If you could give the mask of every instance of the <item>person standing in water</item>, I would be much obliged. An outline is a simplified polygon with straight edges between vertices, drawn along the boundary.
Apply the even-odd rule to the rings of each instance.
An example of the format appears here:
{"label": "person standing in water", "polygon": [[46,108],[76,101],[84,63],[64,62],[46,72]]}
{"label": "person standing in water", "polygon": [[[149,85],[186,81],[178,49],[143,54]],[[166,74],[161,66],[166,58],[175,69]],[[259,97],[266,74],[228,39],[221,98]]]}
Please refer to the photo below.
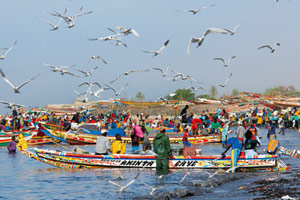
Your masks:
{"label": "person standing in water", "polygon": [[18,137],[18,142],[17,147],[20,147],[21,150],[27,150],[28,148],[27,143],[24,138],[22,131],[22,129],[20,129],[20,133]]}
{"label": "person standing in water", "polygon": [[156,169],[158,174],[167,174],[168,172],[169,165],[168,164],[168,158],[171,157],[172,157],[171,147],[170,146],[169,138],[166,134],[165,136],[165,128],[162,126],[160,126],[160,133],[157,134],[153,142],[154,151],[156,154]]}
{"label": "person standing in water", "polygon": [[15,153],[16,151],[16,147],[15,136],[12,136],[12,139],[9,143],[7,147],[7,148],[10,154],[11,153]]}

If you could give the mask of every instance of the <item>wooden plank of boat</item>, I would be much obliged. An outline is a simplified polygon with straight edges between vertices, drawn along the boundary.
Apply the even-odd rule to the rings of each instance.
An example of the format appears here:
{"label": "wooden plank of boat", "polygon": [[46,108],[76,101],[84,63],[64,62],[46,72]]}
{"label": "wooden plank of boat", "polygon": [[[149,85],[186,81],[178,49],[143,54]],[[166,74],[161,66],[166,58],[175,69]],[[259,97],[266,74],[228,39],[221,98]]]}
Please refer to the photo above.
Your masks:
{"label": "wooden plank of boat", "polygon": [[61,142],[59,140],[52,138],[48,136],[33,136],[33,137],[29,139],[26,141],[28,146],[37,145],[52,144],[53,144]]}
{"label": "wooden plank of boat", "polygon": [[11,137],[1,137],[0,140],[0,147],[6,147],[9,143],[11,141]]}
{"label": "wooden plank of boat", "polygon": [[[131,168],[156,168],[155,155],[138,155],[134,154],[114,155],[105,155],[83,154],[77,154],[69,152],[63,152],[51,150],[35,149],[34,153],[38,160],[57,167],[68,168],[85,168],[108,167]],[[169,160],[169,168],[172,169],[229,169],[231,166],[231,157],[227,156],[223,159],[218,159],[220,155],[215,155],[207,156],[203,155],[193,156],[194,157],[173,156],[173,158]],[[258,155],[256,156],[240,156],[237,163],[238,170],[243,172],[248,171],[273,171],[286,170],[288,169],[280,159],[275,155]]]}
{"label": "wooden plank of boat", "polygon": [[97,136],[91,135],[87,135],[79,134],[77,135],[72,133],[68,133],[64,131],[60,131],[56,130],[44,129],[46,130],[42,130],[47,136],[51,137],[60,141],[74,145],[83,145],[92,144],[96,144]]}

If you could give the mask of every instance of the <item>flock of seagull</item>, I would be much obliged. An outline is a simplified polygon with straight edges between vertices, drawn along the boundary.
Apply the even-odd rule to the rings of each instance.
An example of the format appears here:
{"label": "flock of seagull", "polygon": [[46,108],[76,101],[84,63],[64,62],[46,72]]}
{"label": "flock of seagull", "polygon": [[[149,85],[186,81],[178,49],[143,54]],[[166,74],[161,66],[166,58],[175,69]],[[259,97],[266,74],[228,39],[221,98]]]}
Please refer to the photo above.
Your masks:
{"label": "flock of seagull", "polygon": [[[105,181],[114,185],[120,189],[118,191],[122,193],[123,192],[131,185],[137,181],[139,176],[140,176],[140,171],[138,171],[137,175],[135,175],[133,179],[128,182],[128,183],[124,185],[112,180],[105,179]],[[158,176],[158,183],[156,186],[152,186],[144,182],[142,183],[150,189],[149,195],[153,196],[157,190],[167,187],[170,184],[161,184],[161,179],[167,176],[171,176],[173,174],[168,174],[170,175],[164,175]],[[229,173],[233,170],[238,168],[240,166],[236,166],[226,170],[222,169],[218,169],[213,172],[212,173],[207,170],[203,169],[199,169],[198,172],[204,172],[208,175],[208,179],[207,180],[211,179],[218,174],[225,173]],[[179,185],[183,184],[184,181],[187,177],[191,175],[191,171],[187,171],[180,180],[175,182],[175,184]],[[115,180],[120,180],[122,181],[127,179],[127,178],[123,176],[120,176],[114,179]]]}
{"label": "flock of seagull", "polygon": [[[202,84],[191,76],[172,70],[170,71],[174,74],[169,77],[169,67],[164,68],[156,67],[150,68],[152,69],[129,70],[120,74],[120,75],[108,83],[111,84],[126,76],[127,76],[133,73],[137,73],[148,72],[152,70],[160,72],[163,78],[173,81],[188,80],[192,84],[184,89],[196,91],[205,89],[201,86],[193,86],[192,83]],[[93,13],[93,11],[83,12],[83,7],[81,7],[78,12],[72,15],[68,14],[68,10],[66,7],[62,12],[54,11],[48,14],[58,20],[54,24],[48,20],[40,18],[39,19],[51,27],[50,31],[58,31],[63,21],[66,25],[64,28],[70,29],[74,27],[76,20],[80,17],[88,15]],[[101,98],[100,94],[105,91],[111,90],[116,97],[121,95],[121,93],[129,84],[128,82],[118,90],[110,85],[106,84],[84,82],[78,86],[87,85],[88,87],[86,91],[82,93],[75,90],[74,91],[81,99],[83,103],[88,101],[90,95],[99,99]],[[126,36],[133,35],[139,39],[140,35],[134,28],[126,28],[122,26],[118,26],[114,28],[107,28],[107,30],[113,34],[105,36],[92,38],[87,39],[91,41],[114,41],[116,46],[123,46],[127,48],[128,46],[123,40]],[[195,37],[193,36],[189,39],[187,47],[187,55],[190,56],[192,44],[196,44],[196,48],[201,46],[208,35],[217,34],[229,35],[234,36],[241,24],[237,24],[233,29],[217,28],[207,28],[201,37]],[[68,75],[79,78],[80,77],[90,77],[99,67],[97,66],[88,71],[81,69],[76,69],[76,65],[66,66],[57,66],[50,64],[43,63],[43,65],[50,68],[52,72],[58,73],[62,75]],[[21,93],[20,89],[27,84],[37,78],[40,74],[39,74],[17,86],[15,86],[5,75],[1,68],[0,73],[4,81],[9,84],[15,93]],[[143,53],[151,54],[155,57],[160,55],[165,51],[171,41],[168,38],[158,50],[142,50]],[[16,46],[17,42],[16,40],[9,48],[0,47],[0,53],[0,61],[6,59],[8,53]],[[232,56],[228,59],[217,57],[212,60],[223,62],[223,67],[228,68],[232,60],[236,58],[236,56]],[[209,8],[213,8],[215,4],[196,9],[179,10],[195,15],[201,11]],[[277,41],[273,46],[269,45],[264,45],[257,48],[260,49],[269,49],[271,53],[274,53],[277,46],[281,46]],[[101,55],[94,55],[90,57],[88,64],[89,64],[91,60],[98,60],[107,65],[108,63]],[[227,86],[229,81],[232,76],[232,72],[223,83],[216,85],[223,88]],[[80,76],[70,70],[74,69],[83,76]],[[11,106],[12,103],[8,104],[5,100],[0,102]],[[174,94],[169,94],[168,96],[174,96]],[[96,90],[92,89],[97,86]],[[161,96],[158,100],[162,100]]]}

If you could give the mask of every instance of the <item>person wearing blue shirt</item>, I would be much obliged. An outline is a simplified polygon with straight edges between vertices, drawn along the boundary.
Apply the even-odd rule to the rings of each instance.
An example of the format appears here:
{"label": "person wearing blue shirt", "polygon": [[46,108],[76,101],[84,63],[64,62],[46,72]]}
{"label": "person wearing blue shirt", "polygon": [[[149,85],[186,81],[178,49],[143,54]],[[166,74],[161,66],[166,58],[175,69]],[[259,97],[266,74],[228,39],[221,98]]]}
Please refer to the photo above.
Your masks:
{"label": "person wearing blue shirt", "polygon": [[218,115],[221,115],[221,109],[218,107],[217,111]]}
{"label": "person wearing blue shirt", "polygon": [[236,136],[235,138],[233,134],[228,134],[232,136],[227,140],[227,146],[226,150],[221,154],[224,158],[226,152],[231,148],[232,148],[231,159],[231,163],[232,173],[236,172],[235,171],[234,167],[236,167],[238,158],[240,154],[242,147],[242,146]]}
{"label": "person wearing blue shirt", "polygon": [[269,121],[268,131],[267,138],[270,140],[275,140],[276,136],[276,131],[275,127],[272,123],[272,121]]}
{"label": "person wearing blue shirt", "polygon": [[193,112],[187,119],[187,124],[191,124],[191,123],[193,119]]}

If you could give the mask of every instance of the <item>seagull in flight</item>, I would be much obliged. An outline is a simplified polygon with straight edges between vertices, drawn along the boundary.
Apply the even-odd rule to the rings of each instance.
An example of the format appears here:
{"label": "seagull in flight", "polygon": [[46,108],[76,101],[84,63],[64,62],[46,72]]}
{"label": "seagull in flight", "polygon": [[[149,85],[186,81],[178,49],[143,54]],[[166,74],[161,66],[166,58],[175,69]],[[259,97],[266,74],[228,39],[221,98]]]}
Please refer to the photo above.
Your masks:
{"label": "seagull in flight", "polygon": [[155,51],[142,51],[145,53],[153,53],[153,56],[156,56],[162,53],[162,52],[167,46],[169,42],[169,40],[167,40],[164,44],[159,50]]}
{"label": "seagull in flight", "polygon": [[165,71],[161,68],[154,68],[152,69],[157,70],[161,72],[163,77],[167,76],[167,74],[169,67],[167,67]]}
{"label": "seagull in flight", "polygon": [[64,18],[60,18],[56,25],[46,20],[42,19],[41,20],[48,24],[53,28],[49,30],[51,31],[54,31],[59,29],[59,25],[63,19]]}
{"label": "seagull in flight", "polygon": [[104,64],[108,64],[107,63],[101,56],[91,56],[91,59],[97,59],[101,60]]}
{"label": "seagull in flight", "polygon": [[122,192],[129,186],[133,184],[137,179],[139,177],[140,173],[138,173],[134,178],[133,180],[132,180],[124,186],[121,185],[117,183],[110,180],[108,182],[120,188],[120,190],[118,191]]}
{"label": "seagull in flight", "polygon": [[67,8],[65,9],[63,14],[57,13],[59,12],[53,11],[55,12],[50,14],[57,17],[60,17],[65,20],[66,23],[70,23],[70,22],[74,21],[74,19],[80,16],[82,16],[87,15],[92,13],[94,11],[90,11],[85,13],[81,13],[81,12],[83,9],[83,7],[81,7],[78,14],[77,14],[73,16],[66,16]]}
{"label": "seagull in flight", "polygon": [[181,80],[190,80],[192,84],[192,81],[197,81],[194,79],[189,75],[185,75],[181,73],[175,72],[173,69],[172,72],[176,74],[173,79],[173,81],[177,81],[180,77]]}
{"label": "seagull in flight", "polygon": [[206,170],[203,169],[203,171],[209,175],[208,179],[209,178],[212,178],[217,174],[222,171],[224,170],[220,169],[219,169],[214,172],[215,173],[210,173]]}
{"label": "seagull in flight", "polygon": [[280,43],[278,42],[273,46],[275,47],[273,47],[269,45],[264,45],[258,48],[259,49],[265,48],[269,48],[271,51],[271,53],[274,53],[275,52],[275,48],[276,46],[280,46]]}
{"label": "seagull in flight", "polygon": [[114,91],[115,92],[115,96],[120,96],[121,91],[130,84],[128,83],[118,91],[115,90],[115,89],[108,85],[104,84],[106,86],[110,89]]}
{"label": "seagull in flight", "polygon": [[187,176],[190,175],[191,172],[187,172],[179,182],[179,184],[182,183]]}
{"label": "seagull in flight", "polygon": [[105,41],[115,40],[115,35],[111,35],[109,36],[97,38],[89,38],[89,40],[94,41],[98,40]]}
{"label": "seagull in flight", "polygon": [[224,67],[228,67],[231,60],[237,57],[235,56],[231,56],[233,57],[229,58],[227,62],[223,59],[225,58],[214,58],[214,60],[219,60],[223,62],[224,64],[223,68]]}
{"label": "seagull in flight", "polygon": [[[87,98],[87,95],[90,95],[95,96],[99,98],[98,95],[99,93],[104,91],[104,90],[100,84],[96,82],[86,82],[82,83],[78,86],[80,87],[84,85],[87,85],[88,87],[86,92],[82,94],[85,94],[85,97],[83,98]],[[92,92],[92,87],[95,85],[97,85],[100,89],[95,92]],[[105,88],[106,90],[109,88]]]}
{"label": "seagull in flight", "polygon": [[208,28],[200,38],[191,37],[188,43],[187,54],[190,55],[190,50],[192,42],[193,43],[197,43],[196,49],[197,48],[202,45],[203,42],[205,37],[209,34],[211,33],[222,34],[229,34],[229,32],[227,30],[218,28]]}
{"label": "seagull in flight", "polygon": [[44,65],[49,67],[53,69],[50,71],[57,72],[63,72],[61,71],[65,68],[73,67],[76,65],[68,66],[63,66],[59,67],[49,64],[45,64],[44,62]]}
{"label": "seagull in flight", "polygon": [[118,33],[112,29],[109,28],[107,29],[111,31],[115,34],[107,36],[98,38],[89,38],[89,40],[94,41],[99,40],[104,41],[108,41],[115,40],[116,35],[117,36],[119,36],[122,34]]}
{"label": "seagull in flight", "polygon": [[79,87],[80,87],[84,85],[88,85],[86,86],[93,87],[95,85],[97,85],[100,89],[102,86],[97,82],[92,82],[94,83],[90,82],[84,82],[79,85]]}
{"label": "seagull in flight", "polygon": [[97,90],[94,92],[91,91],[89,94],[92,96],[94,96],[98,98],[100,98],[99,94],[104,91],[107,90],[111,89],[109,88],[102,88],[101,86],[101,88]]}
{"label": "seagull in flight", "polygon": [[226,79],[224,83],[218,85],[216,86],[224,87],[222,88],[226,87],[228,82],[232,75],[232,73],[230,73],[229,77]]}
{"label": "seagull in flight", "polygon": [[[124,36],[125,36],[129,34],[130,33],[126,34],[123,34],[123,32],[119,33],[116,31],[110,28],[107,29],[115,34],[114,35],[114,36],[118,36],[116,40],[115,38],[116,43],[115,46],[119,46],[124,45],[122,46],[128,47],[126,43],[122,42],[123,35]],[[121,26],[118,27],[114,29],[121,29],[121,28],[125,30],[128,30],[126,29],[125,29]]]}
{"label": "seagull in flight", "polygon": [[13,45],[7,49],[5,53],[1,54],[0,55],[0,60],[2,60],[6,58],[6,56],[13,48],[17,43],[17,41],[15,41]]}
{"label": "seagull in flight", "polygon": [[67,74],[73,76],[78,77],[80,76],[76,75],[71,72],[64,69],[63,68],[61,72],[60,70],[61,75]]}
{"label": "seagull in flight", "polygon": [[77,18],[77,16],[74,16],[76,17],[69,22],[70,21],[66,21],[68,25],[66,25],[68,26],[64,28],[73,28],[75,26],[75,22]]}
{"label": "seagull in flight", "polygon": [[5,104],[8,106],[6,107],[12,109],[14,107],[26,107],[24,105],[13,103],[1,100],[0,99],[0,103]]}
{"label": "seagull in flight", "polygon": [[[81,99],[83,103],[86,103],[88,100],[88,96],[87,98],[88,93],[87,92],[80,94],[78,91],[74,90],[73,90]],[[85,96],[82,96],[82,94],[85,94]]]}
{"label": "seagull in flight", "polygon": [[240,167],[241,166],[234,166],[236,167],[232,167],[226,170],[226,171],[224,172],[229,173],[236,169]]}
{"label": "seagull in flight", "polygon": [[137,34],[136,30],[131,28],[127,29],[122,26],[119,26],[114,29],[119,30],[120,30],[120,33],[124,36],[128,36],[126,35],[132,34],[137,37],[140,37],[138,33]]}
{"label": "seagull in flight", "polygon": [[84,74],[84,77],[92,76],[92,72],[95,71],[98,67],[97,65],[96,67],[88,72],[86,72],[82,70],[76,70]]}
{"label": "seagull in flight", "polygon": [[172,80],[173,82],[178,81],[179,81],[179,77],[177,76],[172,77],[174,78],[167,78],[168,80]]}
{"label": "seagull in flight", "polygon": [[143,184],[146,185],[150,190],[151,188],[150,195],[153,196],[156,190],[161,189],[165,187],[166,187],[166,185],[155,187],[153,187],[149,185],[144,182]]}
{"label": "seagull in flight", "polygon": [[11,81],[7,79],[5,75],[1,69],[0,67],[0,71],[2,78],[3,76],[4,81],[5,81],[11,86],[15,93],[20,93],[20,89],[25,85],[31,81],[33,80],[40,75],[40,73],[34,77],[24,82],[18,86],[16,87]]}
{"label": "seagull in flight", "polygon": [[[91,83],[93,82],[84,82],[80,84],[79,87],[84,86],[82,85],[87,85],[88,87],[87,92],[86,90],[85,94],[90,94],[91,95],[92,93],[95,94],[92,92],[92,88],[95,84],[96,85],[101,89],[102,87],[99,83],[95,82]],[[92,95],[94,96],[96,95]]]}
{"label": "seagull in flight", "polygon": [[160,97],[157,98],[155,102],[159,102],[157,101],[162,100],[164,102],[168,100],[164,98],[160,96]]}
{"label": "seagull in flight", "polygon": [[239,29],[240,24],[236,25],[238,26],[235,26],[233,30],[225,29],[223,30],[227,30],[231,35],[234,35],[237,29],[238,27]]}
{"label": "seagull in flight", "polygon": [[127,48],[128,47],[126,43],[122,42],[121,38],[118,38],[115,40],[116,42],[115,46],[121,46],[122,45],[126,47]]}
{"label": "seagull in flight", "polygon": [[202,7],[198,9],[192,9],[182,10],[185,12],[190,12],[194,15],[198,13],[200,11],[205,9],[210,8],[215,6],[215,4],[210,5],[205,7]]}
{"label": "seagull in flight", "polygon": [[190,89],[196,91],[200,89],[204,91],[205,91],[203,87],[199,86],[201,87],[196,87],[190,86],[184,89],[189,90]]}
{"label": "seagull in flight", "polygon": [[123,73],[113,80],[108,83],[113,83],[118,80],[123,76],[126,76],[132,73],[137,72],[147,72],[151,70],[147,69],[145,70],[130,70]]}

